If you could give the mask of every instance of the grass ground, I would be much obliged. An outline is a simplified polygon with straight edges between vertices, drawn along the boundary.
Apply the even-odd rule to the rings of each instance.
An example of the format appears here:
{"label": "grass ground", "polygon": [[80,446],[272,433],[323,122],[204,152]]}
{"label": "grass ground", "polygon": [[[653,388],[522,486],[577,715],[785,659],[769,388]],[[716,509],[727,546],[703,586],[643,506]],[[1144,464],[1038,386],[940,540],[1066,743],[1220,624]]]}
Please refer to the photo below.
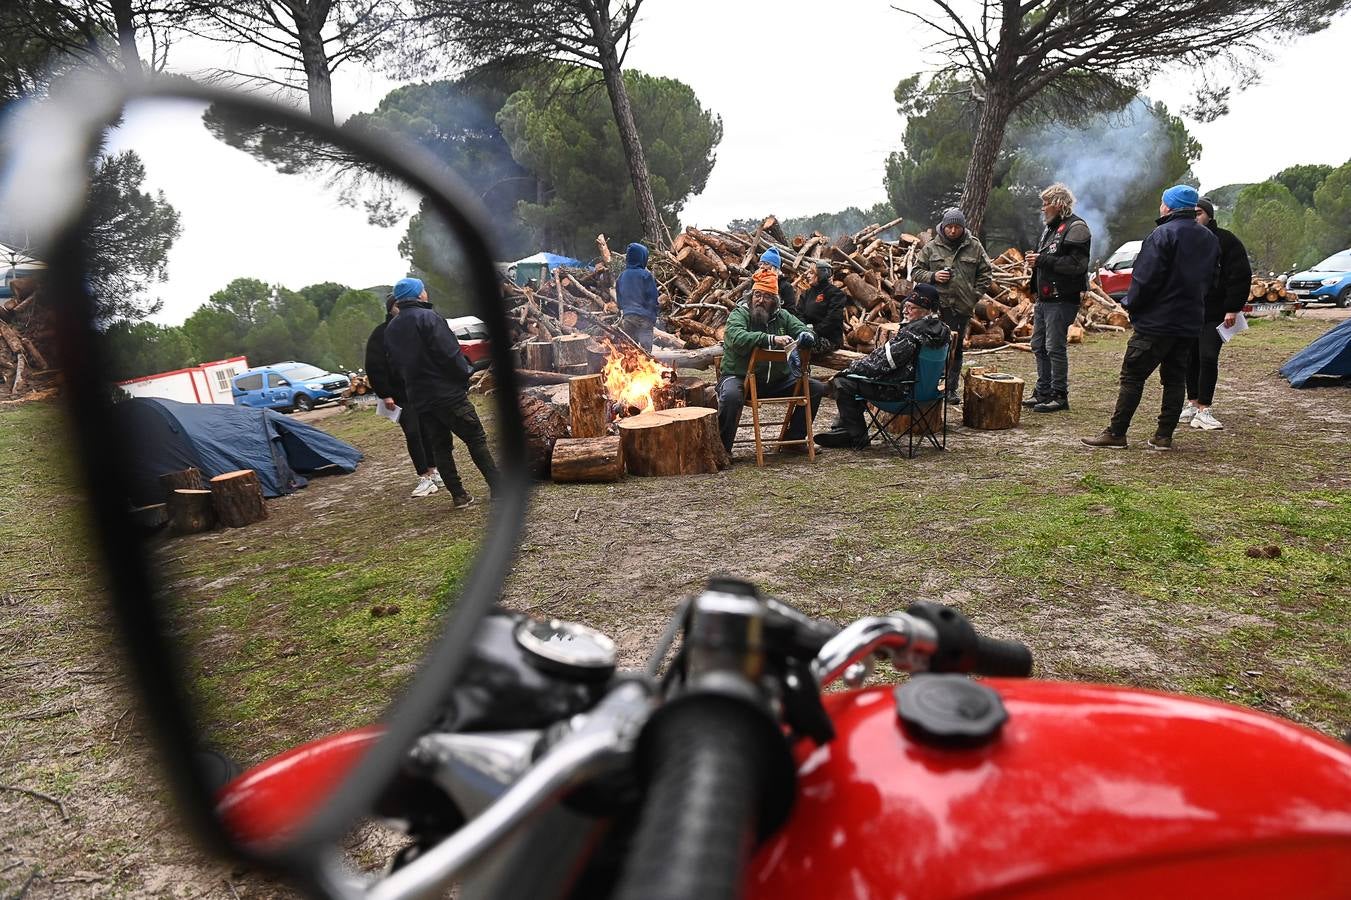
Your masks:
{"label": "grass ground", "polygon": [[[1260,321],[1224,353],[1216,413],[1227,425],[1221,432],[1180,431],[1174,454],[1144,450],[1158,401],[1157,385],[1147,391],[1126,452],[1090,451],[1076,439],[1100,430],[1109,415],[1124,340],[1104,337],[1072,349],[1072,411],[1048,416],[1026,415],[1021,428],[1003,433],[953,429],[946,455],[929,451],[910,461],[876,451],[774,459],[762,470],[742,459],[728,472],[680,480],[631,478],[613,485],[541,486],[503,603],[517,609],[580,620],[614,635],[626,662],[638,663],[680,598],[717,570],[745,576],[815,614],[847,619],[927,597],[958,605],[984,630],[1029,642],[1042,677],[1104,680],[1202,694],[1271,711],[1334,735],[1351,726],[1351,393],[1345,385],[1293,392],[1274,371],[1325,327],[1327,321]],[[179,623],[194,645],[201,709],[214,741],[247,764],[303,739],[371,720],[411,670],[469,559],[484,510],[453,511],[445,494],[410,500],[411,474],[397,430],[364,411],[331,415],[318,424],[368,454],[357,475],[318,479],[302,492],[269,503],[270,519],[247,529],[178,539],[160,545]],[[77,492],[63,464],[58,410],[32,405],[0,412],[0,773],[0,894],[37,897],[152,896],[194,897],[271,896],[280,886],[203,859],[183,839],[146,756],[144,729],[122,679],[97,596],[97,560],[84,533]],[[1028,376],[1032,358],[1007,351],[970,360]],[[1249,546],[1280,546],[1278,559],[1251,558]],[[399,605],[395,616],[372,616],[373,606]]]}

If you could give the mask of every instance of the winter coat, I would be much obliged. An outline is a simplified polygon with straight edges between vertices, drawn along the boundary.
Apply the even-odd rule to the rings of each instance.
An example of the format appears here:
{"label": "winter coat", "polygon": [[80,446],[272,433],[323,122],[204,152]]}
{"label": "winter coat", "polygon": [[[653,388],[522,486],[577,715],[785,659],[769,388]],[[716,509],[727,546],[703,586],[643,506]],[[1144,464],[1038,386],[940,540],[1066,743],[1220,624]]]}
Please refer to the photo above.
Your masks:
{"label": "winter coat", "polygon": [[913,380],[916,361],[920,348],[946,346],[951,336],[950,328],[935,314],[928,314],[902,326],[896,335],[864,357],[853,362],[840,374],[890,382]]}
{"label": "winter coat", "polygon": [[447,402],[463,400],[467,393],[467,384],[472,368],[465,358],[458,341],[445,319],[427,302],[403,301],[398,304],[399,312],[387,325],[384,335],[385,348],[393,368],[404,383],[409,403],[418,411],[428,410]]}
{"label": "winter coat", "polygon": [[816,336],[838,348],[843,345],[844,337],[843,330],[845,309],[849,301],[844,292],[830,281],[816,281],[797,297],[796,314],[815,331]]}
{"label": "winter coat", "polygon": [[1131,285],[1122,303],[1129,313],[1133,328],[1138,333],[1170,336],[1197,337],[1201,332],[1205,310],[1205,299],[1216,279],[1219,256],[1219,239],[1196,220],[1197,209],[1188,208],[1171,212],[1157,221],[1157,226],[1144,241],[1133,267]]}
{"label": "winter coat", "polygon": [[[934,284],[939,291],[941,308],[968,317],[993,281],[993,267],[980,242],[967,231],[957,242],[950,242],[941,233],[922,248],[916,255],[911,274],[913,281]],[[944,268],[952,269],[952,279],[945,284],[938,283],[933,276]]]}
{"label": "winter coat", "polygon": [[365,352],[365,369],[372,389],[379,398],[393,398],[398,405],[403,406],[406,400],[405,388],[402,380],[389,359],[384,341],[384,335],[392,315],[373,330],[367,341]]}
{"label": "winter coat", "polygon": [[1230,231],[1219,227],[1212,221],[1206,226],[1217,236],[1219,243],[1219,274],[1216,283],[1205,297],[1205,323],[1219,323],[1227,314],[1240,312],[1248,302],[1251,286],[1252,270],[1246,249],[1239,238]]}
{"label": "winter coat", "polygon": [[[723,354],[719,370],[722,376],[746,377],[750,354],[754,348],[775,349],[772,338],[778,335],[787,335],[796,340],[803,331],[812,332],[811,328],[789,311],[779,307],[770,317],[767,331],[751,330],[749,300],[743,300],[734,307],[728,318],[724,331]],[[786,379],[791,374],[786,363],[766,364],[756,371],[756,377],[770,385]]]}
{"label": "winter coat", "polygon": [[616,289],[616,301],[623,314],[641,317],[655,322],[658,316],[658,287],[652,274],[646,267],[649,254],[645,245],[631,242],[626,251],[627,268],[618,278]]}
{"label": "winter coat", "polygon": [[1071,214],[1053,219],[1047,224],[1038,247],[1038,257],[1032,276],[1031,287],[1037,302],[1061,302],[1079,304],[1083,293],[1087,290],[1090,261],[1091,232],[1086,222],[1080,217]]}

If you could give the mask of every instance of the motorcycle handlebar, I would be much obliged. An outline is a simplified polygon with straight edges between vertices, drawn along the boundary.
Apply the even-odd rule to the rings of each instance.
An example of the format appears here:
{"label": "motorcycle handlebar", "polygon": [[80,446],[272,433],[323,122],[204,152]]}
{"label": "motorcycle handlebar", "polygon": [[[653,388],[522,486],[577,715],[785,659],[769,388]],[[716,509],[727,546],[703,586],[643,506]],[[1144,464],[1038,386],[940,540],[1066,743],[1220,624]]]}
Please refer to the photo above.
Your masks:
{"label": "motorcycle handlebar", "polygon": [[973,671],[977,674],[998,677],[1030,677],[1033,666],[1032,651],[1021,641],[1006,639],[998,639],[977,635]]}

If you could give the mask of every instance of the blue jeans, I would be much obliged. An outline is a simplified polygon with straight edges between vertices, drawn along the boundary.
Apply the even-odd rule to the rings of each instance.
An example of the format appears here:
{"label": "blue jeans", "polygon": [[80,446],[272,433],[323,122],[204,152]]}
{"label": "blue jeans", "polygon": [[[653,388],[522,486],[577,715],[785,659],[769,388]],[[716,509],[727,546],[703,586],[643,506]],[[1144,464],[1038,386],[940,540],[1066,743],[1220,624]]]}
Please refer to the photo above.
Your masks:
{"label": "blue jeans", "polygon": [[1038,378],[1032,397],[1042,400],[1068,398],[1068,369],[1067,332],[1080,310],[1077,303],[1042,301],[1036,303],[1034,310],[1034,329],[1031,341],[1031,348],[1036,360]]}

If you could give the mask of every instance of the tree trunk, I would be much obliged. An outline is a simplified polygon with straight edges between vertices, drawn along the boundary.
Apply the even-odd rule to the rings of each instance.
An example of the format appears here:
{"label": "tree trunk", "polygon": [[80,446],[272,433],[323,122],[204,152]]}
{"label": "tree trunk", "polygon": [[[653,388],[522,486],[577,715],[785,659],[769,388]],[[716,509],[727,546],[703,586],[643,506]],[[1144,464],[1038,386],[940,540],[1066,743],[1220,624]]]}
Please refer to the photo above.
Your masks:
{"label": "tree trunk", "polygon": [[221,524],[231,527],[241,527],[267,518],[267,512],[262,491],[255,472],[251,470],[240,470],[213,477],[209,483],[218,520]]}
{"label": "tree trunk", "polygon": [[307,90],[310,113],[316,119],[325,124],[334,125],[332,102],[331,74],[322,35],[322,31],[327,17],[328,4],[323,2],[323,12],[317,9],[321,4],[313,1],[297,5],[293,6],[293,16],[299,37],[299,48],[307,81]]}
{"label": "tree trunk", "polygon": [[618,435],[576,439],[561,438],[554,444],[551,466],[552,480],[559,483],[582,482],[612,482],[620,480],[625,474],[621,439]]}
{"label": "tree trunk", "polygon": [[124,72],[137,78],[144,74],[136,43],[136,34],[131,4],[131,0],[111,0],[111,8],[117,30],[120,57]]}
{"label": "tree trunk", "polygon": [[649,247],[666,247],[664,228],[652,194],[649,171],[634,119],[617,52],[612,39],[608,35],[608,21],[595,23],[601,60],[602,72],[631,177],[640,216]]}
{"label": "tree trunk", "polygon": [[967,170],[960,205],[967,219],[969,233],[980,236],[993,184],[995,166],[1013,108],[1013,98],[1009,90],[992,80],[987,85],[987,92],[975,135],[971,158]]}

